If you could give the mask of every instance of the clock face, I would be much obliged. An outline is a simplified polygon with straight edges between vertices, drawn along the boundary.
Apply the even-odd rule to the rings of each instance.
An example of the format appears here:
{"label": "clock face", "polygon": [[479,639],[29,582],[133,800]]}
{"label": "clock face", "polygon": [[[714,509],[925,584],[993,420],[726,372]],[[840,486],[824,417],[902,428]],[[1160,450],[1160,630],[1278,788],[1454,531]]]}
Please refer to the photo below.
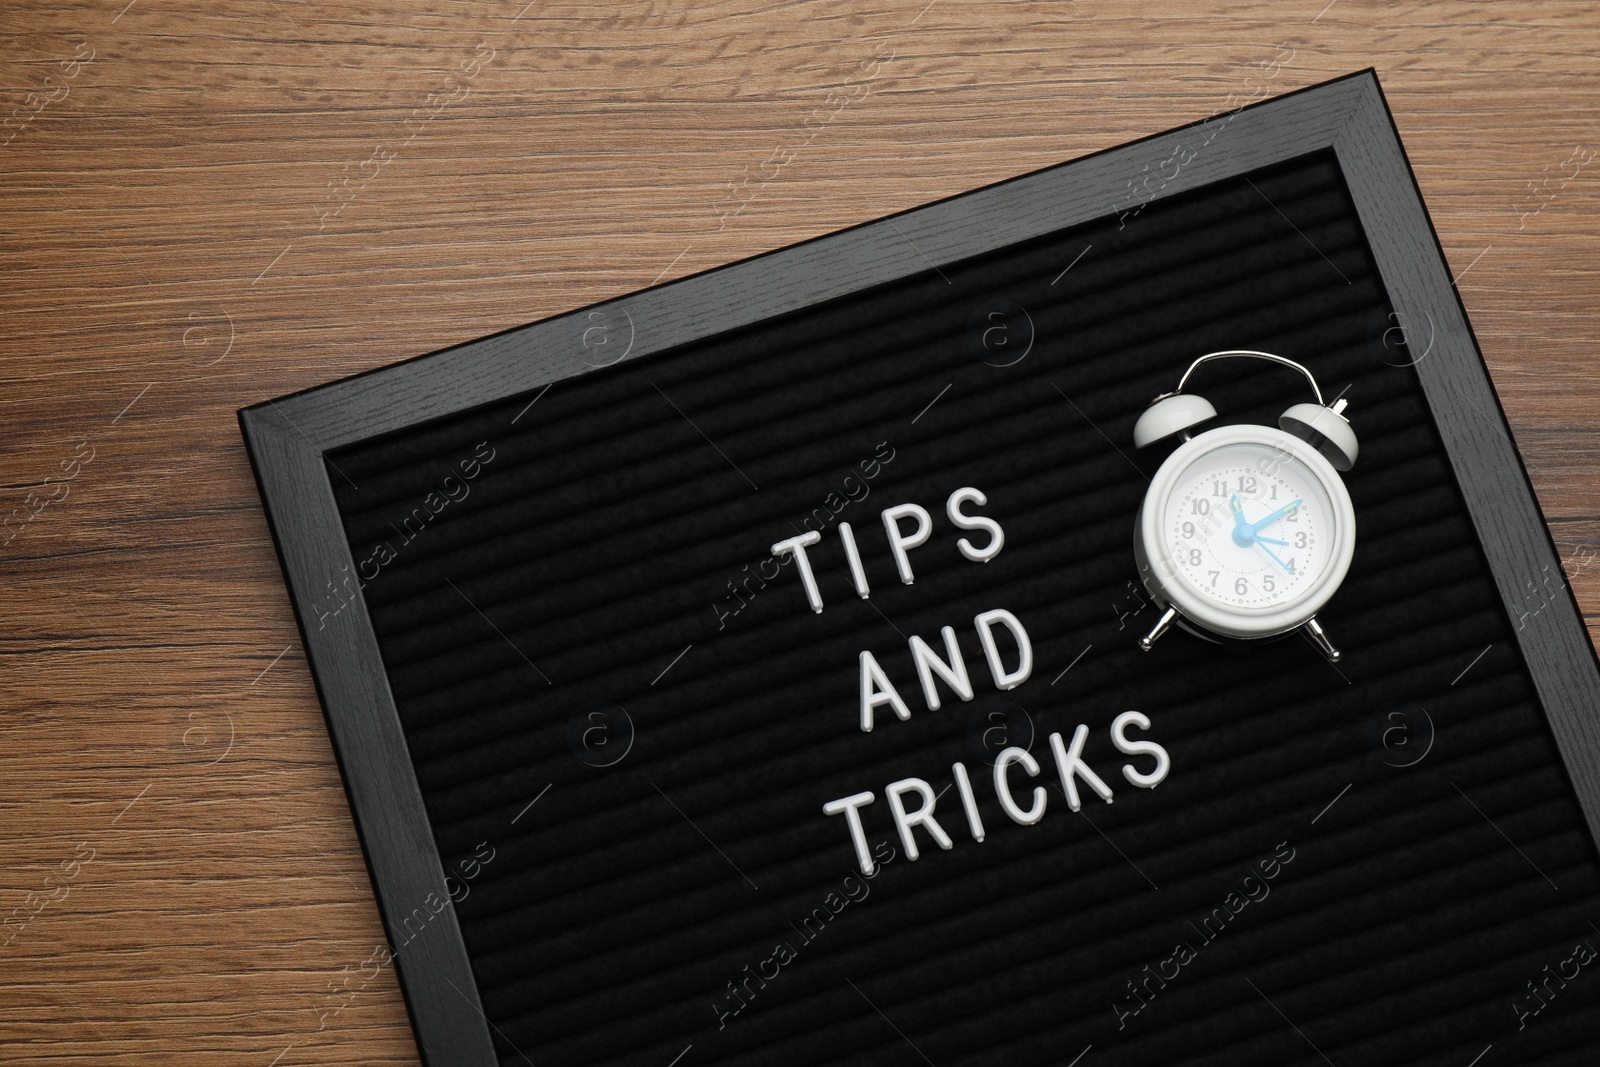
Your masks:
{"label": "clock face", "polygon": [[[1166,496],[1162,527],[1173,572],[1169,581],[1182,582],[1219,609],[1252,612],[1288,607],[1315,588],[1333,563],[1338,515],[1327,484],[1305,463],[1274,444],[1236,441],[1200,452],[1177,473]],[[1343,493],[1342,483],[1332,490]]]}

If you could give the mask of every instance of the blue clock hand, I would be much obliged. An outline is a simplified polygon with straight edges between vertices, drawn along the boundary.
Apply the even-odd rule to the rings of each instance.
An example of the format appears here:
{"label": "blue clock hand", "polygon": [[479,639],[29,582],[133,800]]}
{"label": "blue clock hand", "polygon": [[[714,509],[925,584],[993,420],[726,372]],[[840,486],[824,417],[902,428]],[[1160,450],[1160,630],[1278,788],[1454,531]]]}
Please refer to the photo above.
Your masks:
{"label": "blue clock hand", "polygon": [[1281,546],[1287,547],[1289,542],[1279,539],[1271,538],[1256,534],[1254,540],[1257,542],[1264,542]]}
{"label": "blue clock hand", "polygon": [[1255,543],[1260,547],[1276,562],[1288,573],[1293,574],[1294,572],[1269,548],[1258,539]]}
{"label": "blue clock hand", "polygon": [[1299,506],[1304,502],[1298,498],[1262,519],[1252,524],[1254,528],[1259,529],[1271,524]]}
{"label": "blue clock hand", "polygon": [[1255,538],[1255,527],[1245,520],[1242,504],[1234,494],[1229,500],[1229,506],[1234,516],[1235,526],[1231,533],[1232,541],[1241,547],[1248,547]]}

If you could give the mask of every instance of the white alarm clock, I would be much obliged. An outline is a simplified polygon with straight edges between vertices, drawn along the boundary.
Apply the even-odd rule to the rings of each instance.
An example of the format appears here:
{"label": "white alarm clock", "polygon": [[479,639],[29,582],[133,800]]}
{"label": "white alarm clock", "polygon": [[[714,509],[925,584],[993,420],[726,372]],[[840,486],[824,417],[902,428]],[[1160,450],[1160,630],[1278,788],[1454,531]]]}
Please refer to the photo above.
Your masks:
{"label": "white alarm clock", "polygon": [[[1188,367],[1173,392],[1156,397],[1134,426],[1134,444],[1142,448],[1176,434],[1184,440],[1160,466],[1146,493],[1135,526],[1135,553],[1143,583],[1163,614],[1139,644],[1145,651],[1175,623],[1203,637],[1211,635],[1247,640],[1267,638],[1301,628],[1332,663],[1341,657],[1314,616],[1335,593],[1349,570],[1355,543],[1355,516],[1350,496],[1338,473],[1352,468],[1358,453],[1357,438],[1343,415],[1344,399],[1328,407],[1311,372],[1294,361],[1265,352],[1230,350],[1205,354]],[[1204,363],[1225,358],[1260,359],[1293,368],[1306,377],[1318,402],[1292,405],[1278,418],[1280,428],[1256,424],[1230,425],[1191,435],[1191,428],[1217,416],[1215,408],[1201,396],[1182,392],[1191,375]]]}

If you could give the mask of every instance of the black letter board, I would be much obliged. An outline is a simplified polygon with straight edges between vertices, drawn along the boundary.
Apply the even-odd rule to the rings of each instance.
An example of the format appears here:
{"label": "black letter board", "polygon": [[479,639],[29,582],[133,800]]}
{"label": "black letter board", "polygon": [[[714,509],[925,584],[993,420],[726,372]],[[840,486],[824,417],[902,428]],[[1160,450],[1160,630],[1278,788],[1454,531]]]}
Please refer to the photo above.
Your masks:
{"label": "black letter board", "polygon": [[[1530,1064],[1587,1063],[1600,1028],[1595,830],[1600,813],[1594,657],[1373,76],[1367,72],[755,259],[247,410],[241,415],[426,1062],[436,1065],[975,1064]],[[1133,449],[1133,420],[1197,355],[1219,348],[1265,349],[1303,362],[1348,408],[1362,456],[1346,477],[1360,529],[1350,575],[1319,618],[1345,653],[1334,665],[1298,635],[1244,646],[1173,632],[1146,654],[1136,644],[1157,616],[1132,557],[1134,514],[1167,448]],[[1203,389],[1225,422],[1262,422],[1307,396],[1302,378],[1262,364],[1219,364]],[[927,513],[927,541],[904,552],[915,582],[905,583],[883,511],[912,503]],[[898,695],[862,730],[864,652]],[[796,558],[772,546],[814,531],[806,555],[822,610],[814,611]],[[1044,810],[1029,822],[999,804],[993,764],[1005,748],[1014,807]],[[911,818],[932,798],[934,822],[911,826],[914,860],[892,816],[892,791]],[[1026,682],[997,688],[1027,643],[1034,663]],[[972,514],[997,522],[1005,543],[983,561],[994,532],[953,521]],[[868,877],[845,808],[861,819]]]}

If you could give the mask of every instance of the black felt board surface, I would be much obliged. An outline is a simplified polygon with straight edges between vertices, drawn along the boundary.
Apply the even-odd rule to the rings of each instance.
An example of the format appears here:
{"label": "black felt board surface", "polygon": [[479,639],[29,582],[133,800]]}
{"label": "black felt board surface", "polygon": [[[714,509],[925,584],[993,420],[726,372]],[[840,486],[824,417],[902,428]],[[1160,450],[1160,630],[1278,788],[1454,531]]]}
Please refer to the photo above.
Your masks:
{"label": "black felt board surface", "polygon": [[[1600,977],[1583,968],[1542,1007],[1527,987],[1586,941],[1600,948],[1595,853],[1530,684],[1332,156],[1318,155],[1115,216],[334,454],[331,477],[377,636],[444,866],[476,872],[456,911],[503,1064],[666,1064],[692,1044],[684,1063],[1067,1064],[1234,1064],[1462,1064],[1492,1043],[1491,1063],[1593,1063]],[[1132,421],[1202,351],[1257,347],[1299,359],[1347,399],[1363,455],[1348,476],[1360,531],[1351,576],[1320,618],[1347,655],[1335,669],[1298,637],[1243,649],[1173,633],[1145,655],[1133,643],[1155,617],[1133,585],[1132,517],[1164,450],[1133,452]],[[1090,727],[1086,758],[1116,794],[1071,813],[1057,789],[1037,826],[1014,825],[995,804],[982,733],[999,721],[1030,745],[1052,783],[1048,733]],[[971,771],[988,838],[973,842],[952,789],[937,810],[956,844],[909,861],[889,820],[884,785],[914,775],[943,790],[958,759]],[[1229,421],[1267,422],[1306,393],[1291,373],[1222,364],[1195,385]],[[799,927],[855,870],[849,835],[822,803],[870,788],[867,834],[896,855],[811,941]],[[905,645],[948,624],[958,633],[977,699],[926,711]],[[971,619],[991,607],[1009,609],[1027,625],[1037,660],[1031,680],[1003,695],[990,682]],[[1129,787],[1106,731],[1129,708],[1145,712],[1173,770],[1154,791]],[[959,556],[944,498],[970,484],[1007,534],[1003,553],[982,566]],[[827,608],[812,614],[792,566],[766,585],[751,572],[810,515],[826,536],[812,554]],[[916,584],[897,581],[877,512],[910,501],[933,513],[933,539],[912,553]],[[913,708],[907,723],[883,710],[871,735],[857,728],[858,652],[871,649]],[[1294,858],[1210,941],[1198,927],[1273,852]],[[621,762],[596,768],[598,742],[627,743],[621,722],[581,743],[590,711],[622,707],[634,736]],[[874,592],[869,603],[852,593],[835,527],[854,526]],[[795,957],[742,1002],[729,993],[782,942]],[[1129,992],[1182,941],[1196,951],[1175,979]],[[1003,313],[1009,349],[983,335]],[[1391,720],[1397,701],[1426,710]]]}

